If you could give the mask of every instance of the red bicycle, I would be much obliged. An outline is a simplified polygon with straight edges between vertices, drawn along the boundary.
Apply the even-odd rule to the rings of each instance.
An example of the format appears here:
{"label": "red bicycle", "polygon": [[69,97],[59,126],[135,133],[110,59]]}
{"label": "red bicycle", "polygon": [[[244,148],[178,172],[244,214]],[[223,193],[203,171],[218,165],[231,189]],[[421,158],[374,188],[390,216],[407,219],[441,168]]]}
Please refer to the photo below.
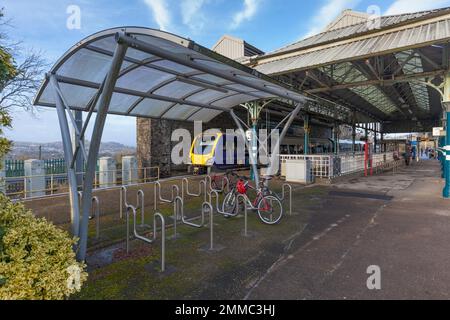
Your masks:
{"label": "red bicycle", "polygon": [[[234,173],[231,174],[238,178],[236,185],[231,189],[229,193],[225,196],[222,207],[222,211],[227,213],[229,215],[237,215],[240,203],[238,203],[239,195],[243,196],[245,203],[242,205],[246,205],[249,209],[257,211],[260,219],[263,223],[270,225],[278,224],[281,220],[283,215],[283,208],[282,203],[278,196],[265,185],[267,181],[271,180],[271,177],[263,177],[260,184],[257,188],[253,187],[249,184],[250,179],[245,176],[239,176]],[[249,190],[254,190],[256,193],[256,197],[251,201],[249,197]]]}

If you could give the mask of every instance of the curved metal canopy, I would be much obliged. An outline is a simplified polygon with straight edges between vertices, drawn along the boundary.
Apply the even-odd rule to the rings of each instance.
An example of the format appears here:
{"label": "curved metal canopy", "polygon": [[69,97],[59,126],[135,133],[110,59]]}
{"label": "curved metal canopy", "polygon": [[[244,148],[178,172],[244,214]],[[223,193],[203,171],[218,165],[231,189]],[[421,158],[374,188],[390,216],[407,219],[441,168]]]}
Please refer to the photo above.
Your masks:
{"label": "curved metal canopy", "polygon": [[[120,70],[109,107],[108,113],[121,115],[185,121],[208,121],[242,103],[269,98],[283,98],[298,102],[304,102],[306,98],[299,93],[287,88],[270,78],[252,69],[235,62],[197,44],[190,40],[157,30],[138,27],[125,27],[106,30],[95,34],[79,42],[73,47],[55,64],[50,73],[55,76],[66,105],[73,110],[89,111],[91,105],[96,103],[96,96],[110,68],[115,47],[118,42],[126,44],[128,48]],[[34,105],[56,107],[54,88],[48,76],[41,87],[34,101]]]}

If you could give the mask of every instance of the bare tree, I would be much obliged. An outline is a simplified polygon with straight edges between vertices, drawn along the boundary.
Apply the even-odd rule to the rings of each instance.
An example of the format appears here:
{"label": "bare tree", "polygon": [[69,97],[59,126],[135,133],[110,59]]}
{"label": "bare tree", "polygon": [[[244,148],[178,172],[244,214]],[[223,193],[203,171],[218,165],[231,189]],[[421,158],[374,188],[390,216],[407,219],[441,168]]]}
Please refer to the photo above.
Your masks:
{"label": "bare tree", "polygon": [[[39,52],[25,52],[22,47],[20,42],[14,43],[9,39],[5,30],[10,27],[10,21],[4,19],[3,8],[0,11],[0,49],[5,55],[9,55],[14,71],[5,76],[0,79],[0,111],[8,111],[13,108],[21,108],[27,110],[31,110],[33,97],[39,88],[43,73],[48,66]],[[20,60],[20,63],[17,64],[16,60]]]}
{"label": "bare tree", "polygon": [[39,54],[33,53],[29,53],[24,59],[16,68],[15,75],[0,85],[0,110],[8,110],[14,107],[22,108],[27,110],[31,110],[33,96],[39,88],[44,70],[46,64]]}

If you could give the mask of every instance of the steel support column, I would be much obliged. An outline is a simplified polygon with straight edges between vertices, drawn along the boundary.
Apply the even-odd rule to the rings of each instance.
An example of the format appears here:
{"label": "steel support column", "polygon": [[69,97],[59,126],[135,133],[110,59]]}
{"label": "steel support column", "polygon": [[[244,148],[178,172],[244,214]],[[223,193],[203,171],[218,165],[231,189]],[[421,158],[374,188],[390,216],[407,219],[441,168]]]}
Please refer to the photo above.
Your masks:
{"label": "steel support column", "polygon": [[[83,115],[82,111],[76,110],[72,111],[76,123],[77,129],[78,130],[73,129],[71,133],[72,137],[72,146],[78,147],[82,147],[83,146],[79,146],[79,139],[83,139],[82,138],[77,136],[77,131],[82,133],[83,123]],[[77,152],[76,156],[75,165],[74,167],[76,175],[77,181],[77,186],[79,187],[81,186],[83,181],[84,163],[83,156],[82,152]]]}
{"label": "steel support column", "polygon": [[353,113],[352,124],[352,151],[355,156],[356,150],[356,117],[356,113]]}
{"label": "steel support column", "polygon": [[[271,150],[276,151],[271,154],[270,163],[270,165],[267,171],[267,175],[272,176],[279,172],[279,163],[280,165],[279,158],[279,153],[277,153],[279,150],[281,144],[293,122],[300,112],[302,107],[304,106],[304,103],[297,103],[296,107],[291,114],[285,125],[283,130],[275,146],[276,147]],[[276,170],[275,168],[276,165]]]}
{"label": "steel support column", "polygon": [[376,155],[377,151],[378,138],[377,135],[378,134],[377,127],[377,123],[374,123],[374,152]]}
{"label": "steel support column", "polygon": [[253,152],[252,151],[252,147],[250,143],[247,139],[245,132],[239,119],[236,115],[232,109],[230,113],[231,116],[235,122],[240,132],[249,152],[250,163],[252,171],[256,173],[254,177],[254,180],[257,187],[259,186],[259,176],[258,171],[257,160],[254,156]]}
{"label": "steel support column", "polygon": [[444,148],[445,165],[444,166],[445,186],[443,192],[444,198],[449,199],[450,197],[450,71],[445,75],[444,86],[444,96],[443,103],[444,109],[446,113],[446,142]]}
{"label": "steel support column", "polygon": [[304,155],[308,155],[310,153],[309,149],[310,133],[310,116],[309,114],[305,114],[304,119]]}
{"label": "steel support column", "polygon": [[64,156],[67,169],[67,173],[69,185],[69,197],[71,212],[71,232],[74,237],[79,237],[80,221],[80,215],[79,198],[78,194],[76,174],[74,169],[70,167],[73,155],[73,146],[71,141],[70,130],[66,112],[66,108],[63,97],[60,95],[61,91],[55,76],[51,74],[50,80],[54,89],[54,94],[57,112],[63,145]]}
{"label": "steel support column", "polygon": [[339,145],[340,147],[339,141],[340,137],[339,136],[339,124],[336,123],[334,126],[333,131],[334,139],[334,151],[335,155],[338,155],[339,153]]}
{"label": "steel support column", "polygon": [[80,261],[84,261],[86,257],[88,234],[88,228],[92,197],[93,186],[95,177],[96,164],[97,160],[102,136],[110,103],[117,80],[128,46],[121,41],[120,37],[116,37],[117,43],[111,63],[110,69],[106,78],[104,88],[98,102],[97,114],[92,135],[86,167],[85,179],[83,185],[82,212],[83,212],[80,230],[80,242],[77,257]]}
{"label": "steel support column", "polygon": [[[251,123],[251,130],[252,134],[251,139],[251,149],[248,151],[252,153],[254,158],[257,159],[258,155],[258,134],[257,129],[259,117],[260,113],[262,109],[258,102],[251,102],[247,104],[247,109],[250,117]],[[258,172],[254,171],[252,167],[250,178],[254,181],[256,181],[255,178],[257,174],[258,176]]]}

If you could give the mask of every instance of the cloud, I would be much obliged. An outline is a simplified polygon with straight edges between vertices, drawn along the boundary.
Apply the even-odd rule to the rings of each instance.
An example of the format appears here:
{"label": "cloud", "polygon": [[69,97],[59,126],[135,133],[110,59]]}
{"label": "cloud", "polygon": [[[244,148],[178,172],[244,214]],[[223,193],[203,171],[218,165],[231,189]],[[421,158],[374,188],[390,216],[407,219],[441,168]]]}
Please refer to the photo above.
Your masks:
{"label": "cloud", "polygon": [[161,30],[166,31],[169,26],[170,26],[171,22],[171,16],[169,11],[167,8],[167,4],[166,0],[144,0],[145,4],[149,7],[153,14],[153,17],[156,22]]}
{"label": "cloud", "polygon": [[243,22],[247,20],[248,21],[252,19],[257,12],[260,5],[262,1],[260,0],[244,0],[244,6],[242,10],[238,12],[234,15],[232,24],[231,25],[231,29],[235,29],[239,27]]}
{"label": "cloud", "polygon": [[203,29],[205,25],[206,21],[206,17],[202,11],[202,7],[206,4],[207,0],[182,0],[180,8],[181,8],[181,12],[183,24],[187,26],[195,32],[197,32]]}
{"label": "cloud", "polygon": [[[358,4],[361,0],[327,0],[320,8],[310,21],[310,27],[305,36],[303,37],[309,37],[322,32],[324,28],[336,18],[343,10],[352,8]],[[418,1],[424,1],[420,0]]]}
{"label": "cloud", "polygon": [[397,14],[408,13],[433,9],[450,5],[450,0],[426,0],[428,1],[420,0],[396,0],[389,6],[384,15],[393,15]]}

